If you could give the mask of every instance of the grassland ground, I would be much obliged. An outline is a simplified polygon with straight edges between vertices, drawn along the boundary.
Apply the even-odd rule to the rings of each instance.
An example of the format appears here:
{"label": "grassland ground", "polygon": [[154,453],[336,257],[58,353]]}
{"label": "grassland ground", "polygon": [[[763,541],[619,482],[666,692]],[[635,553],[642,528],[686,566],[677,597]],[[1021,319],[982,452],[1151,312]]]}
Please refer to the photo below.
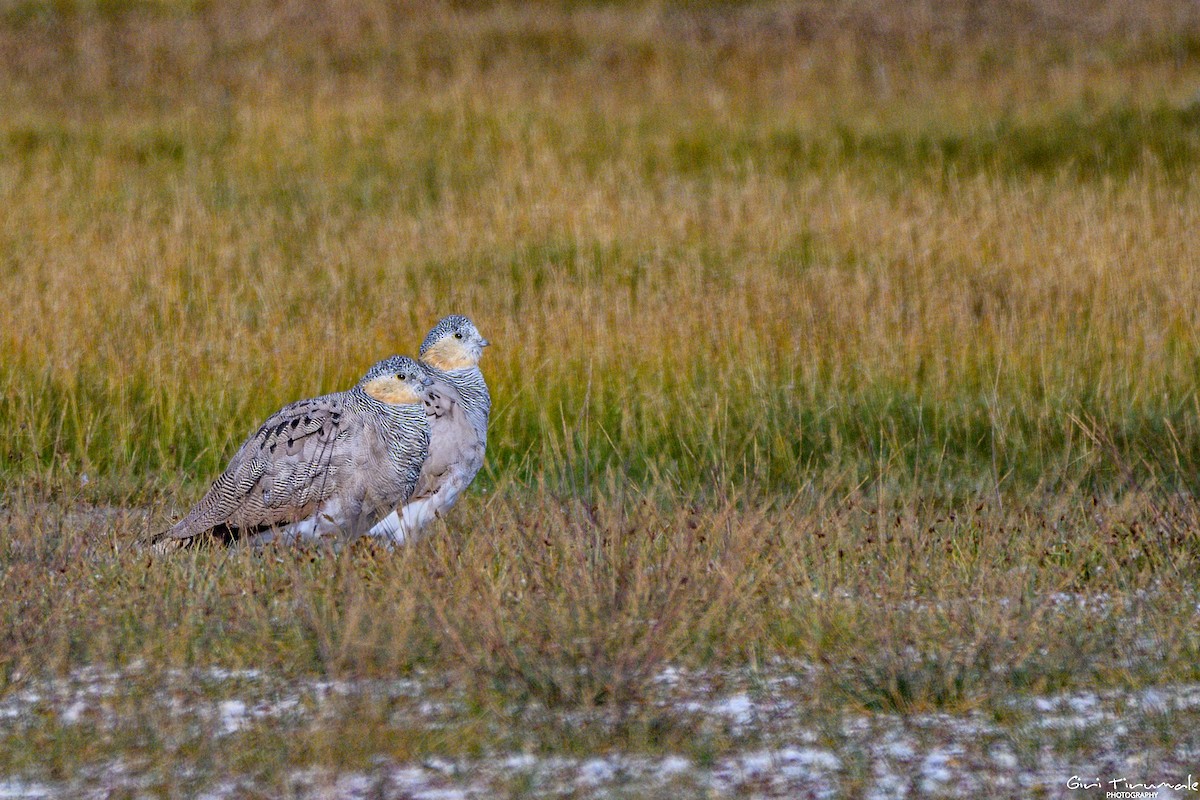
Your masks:
{"label": "grassland ground", "polygon": [[1183,779],[1196,762],[1200,687],[1196,668],[1195,518],[1128,495],[1120,502],[1045,497],[1020,507],[918,508],[872,498],[810,499],[773,512],[726,506],[669,511],[649,503],[600,503],[502,490],[472,504],[425,545],[396,553],[361,546],[339,553],[283,549],[194,552],[163,560],[131,547],[128,539],[160,514],[25,497],[4,508],[5,687],[0,706],[0,763],[14,793],[321,797],[626,796],[635,797],[1078,796],[1066,786],[1071,775]]}
{"label": "grassland ground", "polygon": [[[550,796],[1091,797],[1068,778],[1178,780],[1198,770],[1200,381],[1200,14],[1190,2],[775,3],[185,3],[127,0],[0,5],[0,796]],[[287,401],[348,386],[379,356],[413,350],[436,317],[468,312],[493,344],[482,363],[495,400],[485,472],[431,539],[398,552],[232,549],[152,557],[131,544],[184,512],[255,423]]]}

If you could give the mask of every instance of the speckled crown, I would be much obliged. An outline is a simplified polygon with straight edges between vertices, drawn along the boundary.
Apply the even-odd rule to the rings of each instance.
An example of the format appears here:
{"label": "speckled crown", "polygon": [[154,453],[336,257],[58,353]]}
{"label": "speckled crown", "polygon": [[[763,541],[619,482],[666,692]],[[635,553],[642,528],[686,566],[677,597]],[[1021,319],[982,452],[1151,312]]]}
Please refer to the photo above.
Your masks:
{"label": "speckled crown", "polygon": [[469,318],[461,315],[450,315],[440,320],[429,332],[422,343],[418,354],[423,357],[434,344],[444,337],[455,332],[470,333],[474,328],[473,324]]}

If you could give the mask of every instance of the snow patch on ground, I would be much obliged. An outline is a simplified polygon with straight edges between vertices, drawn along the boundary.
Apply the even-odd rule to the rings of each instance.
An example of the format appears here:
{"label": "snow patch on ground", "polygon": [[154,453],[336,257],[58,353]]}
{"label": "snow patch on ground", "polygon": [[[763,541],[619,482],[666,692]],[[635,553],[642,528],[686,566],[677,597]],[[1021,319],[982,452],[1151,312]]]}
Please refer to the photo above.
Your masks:
{"label": "snow patch on ground", "polygon": [[6,800],[11,799],[31,800],[35,798],[46,798],[58,796],[53,788],[40,783],[23,781],[16,779],[6,779],[0,778],[0,799]]}
{"label": "snow patch on ground", "polygon": [[[989,794],[1077,799],[1066,787],[1067,777],[1099,769],[1137,779],[1182,779],[1200,756],[1200,738],[1187,740],[1175,752],[1131,753],[1123,737],[1138,726],[1191,725],[1200,709],[1200,684],[1162,685],[1135,691],[1087,691],[1011,698],[998,722],[996,714],[849,714],[833,720],[816,720],[804,704],[803,675],[791,672],[744,675],[691,672],[671,667],[655,680],[663,694],[647,700],[662,712],[675,712],[719,743],[710,756],[690,752],[647,754],[614,752],[573,757],[522,752],[497,752],[470,758],[431,754],[412,764],[384,760],[362,773],[301,770],[290,776],[295,798],[409,798],[453,800],[504,795],[515,781],[539,797],[616,794],[637,797],[718,796],[768,798],[839,798],[846,786],[862,787],[861,796],[883,800],[930,795],[965,798]],[[150,682],[153,692],[138,701],[157,705],[174,719],[199,725],[205,736],[234,737],[265,724],[303,731],[337,710],[338,698],[388,701],[398,708],[388,725],[434,729],[466,707],[451,694],[430,692],[434,679],[281,681],[257,670],[212,670],[160,675]],[[0,699],[0,724],[11,731],[49,718],[61,725],[113,730],[123,724],[120,701],[131,676],[118,672],[82,669],[61,679],[28,681]],[[120,760],[94,767],[76,783],[44,783],[42,775],[0,777],[0,798],[91,797],[145,792],[147,776]],[[217,777],[195,795],[220,800],[268,791],[245,778]],[[571,711],[580,724],[602,724],[605,708],[593,712]],[[569,713],[539,709],[542,716]]]}

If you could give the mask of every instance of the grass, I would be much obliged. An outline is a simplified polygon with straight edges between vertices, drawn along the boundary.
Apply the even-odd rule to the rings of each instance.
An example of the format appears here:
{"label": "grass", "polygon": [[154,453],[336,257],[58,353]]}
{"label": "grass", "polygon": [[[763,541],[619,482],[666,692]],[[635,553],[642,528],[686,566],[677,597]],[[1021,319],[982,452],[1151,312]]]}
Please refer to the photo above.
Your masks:
{"label": "grass", "polygon": [[[1052,737],[1019,698],[1176,687],[1197,681],[1195,476],[1200,463],[1198,201],[1200,22],[1191,6],[1170,1],[1080,9],[996,1],[957,9],[906,4],[614,3],[274,6],[256,3],[0,3],[0,526],[0,700],[25,703],[9,728],[0,715],[0,774],[61,783],[86,775],[112,782],[115,758],[152,793],[194,792],[228,775],[246,792],[304,795],[289,784],[302,764],[359,772],[436,757],[463,759],[501,796],[553,794],[538,774],[486,767],[498,753],[584,759],[614,753],[685,757],[719,776],[730,760],[813,736],[840,759],[841,792],[859,794],[875,782],[879,750],[840,723],[980,716],[1026,771],[1048,773],[1145,748],[1168,770],[1196,745],[1186,708],[1162,716],[1126,709],[1130,733]],[[195,499],[255,423],[287,401],[346,386],[382,354],[412,352],[434,319],[467,312],[493,343],[482,364],[495,399],[486,469],[436,537],[404,552],[198,552],[163,561],[129,547],[139,533],[164,528]],[[804,732],[767,719],[735,726],[704,710],[701,688],[783,702]],[[123,687],[79,713],[45,687],[115,669]],[[306,710],[225,730],[211,704],[283,698]],[[431,716],[393,683],[400,675],[450,711]],[[207,678],[213,669],[260,671],[245,687]],[[313,680],[357,687],[328,701]],[[729,793],[800,791],[731,783]]]}

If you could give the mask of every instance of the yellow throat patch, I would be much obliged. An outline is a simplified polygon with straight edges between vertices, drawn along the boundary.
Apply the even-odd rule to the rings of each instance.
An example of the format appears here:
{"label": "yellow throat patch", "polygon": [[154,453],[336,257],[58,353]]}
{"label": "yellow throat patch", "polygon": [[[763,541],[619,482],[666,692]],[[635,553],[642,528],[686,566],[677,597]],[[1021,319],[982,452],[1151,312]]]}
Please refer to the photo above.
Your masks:
{"label": "yellow throat patch", "polygon": [[477,366],[478,360],[471,355],[462,342],[448,336],[441,339],[431,346],[421,358],[426,363],[441,371],[448,371]]}
{"label": "yellow throat patch", "polygon": [[406,383],[394,377],[385,376],[369,381],[363,386],[368,395],[381,402],[394,405],[421,403],[421,397]]}

